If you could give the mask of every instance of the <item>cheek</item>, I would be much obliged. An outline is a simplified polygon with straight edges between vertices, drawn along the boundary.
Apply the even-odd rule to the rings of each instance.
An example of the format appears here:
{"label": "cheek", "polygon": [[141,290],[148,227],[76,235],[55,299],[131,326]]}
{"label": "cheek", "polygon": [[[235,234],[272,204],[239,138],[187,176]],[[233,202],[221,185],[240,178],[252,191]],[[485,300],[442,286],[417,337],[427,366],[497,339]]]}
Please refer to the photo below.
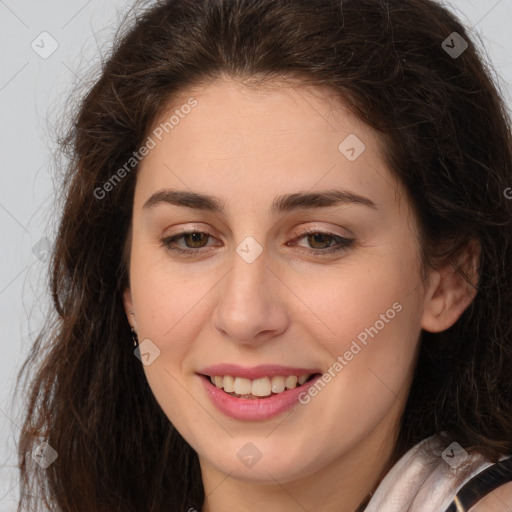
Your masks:
{"label": "cheek", "polygon": [[[393,290],[392,293],[366,297],[365,301],[360,295],[342,304],[346,307],[334,318],[337,340],[323,343],[330,353],[331,363],[324,373],[330,375],[326,390],[318,392],[318,399],[312,397],[312,405],[315,411],[325,415],[326,430],[333,432],[342,430],[345,437],[340,443],[355,442],[357,436],[367,435],[385,417],[397,413],[396,408],[405,401],[413,371],[418,338],[421,330],[418,326],[418,311],[414,302],[409,300],[405,291]],[[339,427],[347,418],[356,419],[357,428],[350,424]]]}
{"label": "cheek", "polygon": [[358,339],[363,348],[365,340],[380,339],[382,344],[389,346],[399,345],[401,340],[408,339],[408,333],[415,328],[415,323],[419,323],[418,315],[419,295],[414,291],[419,289],[419,275],[409,260],[389,257],[385,259],[381,257],[372,260],[348,262],[335,270],[331,268],[315,274],[315,277],[297,282],[294,286],[294,291],[298,297],[303,297],[309,309],[305,310],[301,302],[295,313],[302,322],[307,320],[309,327],[315,329],[315,338],[321,341],[333,359],[349,350],[353,341]]}
{"label": "cheek", "polygon": [[[369,427],[389,409],[399,395],[406,390],[412,373],[417,342],[420,334],[421,298],[420,276],[414,264],[415,252],[403,246],[402,254],[376,257],[371,261],[349,263],[329,278],[308,282],[299,293],[307,294],[310,308],[317,313],[321,321],[314,320],[321,334],[316,337],[330,355],[331,363],[327,372],[333,375],[330,398],[337,406],[331,415],[334,423],[339,412],[349,410],[354,412]],[[336,287],[331,283],[339,283]]]}
{"label": "cheek", "polygon": [[184,265],[173,265],[163,250],[148,246],[132,251],[131,288],[139,334],[139,342],[148,339],[158,347],[159,355],[150,364],[143,367],[149,385],[155,398],[166,415],[179,428],[186,429],[185,419],[191,414],[198,415],[183,382],[183,365],[194,346],[193,341],[198,337],[206,314],[204,297],[213,284],[207,279],[199,279],[188,272],[183,271]]}
{"label": "cheek", "polygon": [[173,263],[162,248],[158,248],[148,247],[133,251],[132,262],[131,281],[132,295],[137,314],[137,321],[144,336],[154,340],[163,350],[171,342],[174,349],[180,348],[175,345],[175,340],[185,340],[193,338],[196,328],[199,328],[198,315],[201,316],[204,303],[203,299],[215,283],[213,277],[208,278],[209,273],[203,269],[200,273],[187,265]]}

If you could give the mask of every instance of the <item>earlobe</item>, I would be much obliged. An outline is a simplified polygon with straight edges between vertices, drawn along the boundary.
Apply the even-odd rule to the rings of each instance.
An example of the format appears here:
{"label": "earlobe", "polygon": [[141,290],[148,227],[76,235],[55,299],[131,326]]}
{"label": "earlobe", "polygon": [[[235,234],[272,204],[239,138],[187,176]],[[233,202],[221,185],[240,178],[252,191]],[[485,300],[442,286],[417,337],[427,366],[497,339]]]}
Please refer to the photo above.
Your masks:
{"label": "earlobe", "polygon": [[[440,270],[433,271],[430,278],[421,325],[424,330],[431,332],[441,332],[454,325],[476,296],[478,279],[478,261],[480,254],[480,246],[477,241],[471,241],[454,264],[451,260]],[[460,271],[466,274],[470,282],[469,284],[460,273]]]}
{"label": "earlobe", "polygon": [[133,303],[130,288],[127,287],[123,293],[123,302],[125,311],[128,321],[130,325],[133,329],[137,330],[137,328],[134,311],[133,307]]}

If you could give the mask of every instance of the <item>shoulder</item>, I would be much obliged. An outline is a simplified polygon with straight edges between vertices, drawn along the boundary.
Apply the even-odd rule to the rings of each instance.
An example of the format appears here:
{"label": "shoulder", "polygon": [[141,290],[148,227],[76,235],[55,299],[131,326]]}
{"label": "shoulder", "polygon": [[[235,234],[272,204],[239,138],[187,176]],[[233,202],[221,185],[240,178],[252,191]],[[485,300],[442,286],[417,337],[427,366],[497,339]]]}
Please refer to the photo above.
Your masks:
{"label": "shoulder", "polygon": [[471,512],[512,512],[512,482],[509,482],[495,489],[492,493],[490,493],[483,498],[468,511]]}

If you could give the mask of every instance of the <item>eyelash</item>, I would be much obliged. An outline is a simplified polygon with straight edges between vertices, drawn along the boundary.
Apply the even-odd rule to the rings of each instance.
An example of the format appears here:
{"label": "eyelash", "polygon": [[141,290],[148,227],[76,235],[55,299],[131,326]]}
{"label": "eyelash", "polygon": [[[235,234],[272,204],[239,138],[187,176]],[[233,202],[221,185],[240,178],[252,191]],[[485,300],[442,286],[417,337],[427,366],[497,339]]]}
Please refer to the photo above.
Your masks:
{"label": "eyelash", "polygon": [[[306,230],[292,241],[296,241],[309,235],[317,234],[327,236],[339,240],[339,243],[335,246],[324,249],[304,249],[308,254],[317,256],[322,255],[331,254],[344,251],[351,247],[355,240],[339,236],[332,233],[315,230]],[[199,231],[186,231],[174,236],[161,239],[161,243],[167,250],[176,252],[180,254],[191,256],[199,254],[205,248],[191,249],[184,249],[171,246],[176,241],[183,237],[183,236],[196,233],[203,234],[213,237],[210,233]]]}

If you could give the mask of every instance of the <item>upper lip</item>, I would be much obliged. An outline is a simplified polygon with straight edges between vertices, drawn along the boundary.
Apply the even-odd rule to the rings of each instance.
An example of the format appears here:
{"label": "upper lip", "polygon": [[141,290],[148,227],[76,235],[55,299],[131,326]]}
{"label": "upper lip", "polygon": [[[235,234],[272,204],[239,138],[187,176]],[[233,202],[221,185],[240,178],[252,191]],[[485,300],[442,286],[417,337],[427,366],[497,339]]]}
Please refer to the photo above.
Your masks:
{"label": "upper lip", "polygon": [[283,376],[288,376],[292,375],[299,376],[307,374],[309,375],[319,373],[321,373],[321,370],[301,367],[287,367],[279,365],[261,365],[253,367],[244,367],[234,364],[216,364],[199,370],[198,373],[209,376],[226,376],[241,377],[253,380],[264,377]]}

